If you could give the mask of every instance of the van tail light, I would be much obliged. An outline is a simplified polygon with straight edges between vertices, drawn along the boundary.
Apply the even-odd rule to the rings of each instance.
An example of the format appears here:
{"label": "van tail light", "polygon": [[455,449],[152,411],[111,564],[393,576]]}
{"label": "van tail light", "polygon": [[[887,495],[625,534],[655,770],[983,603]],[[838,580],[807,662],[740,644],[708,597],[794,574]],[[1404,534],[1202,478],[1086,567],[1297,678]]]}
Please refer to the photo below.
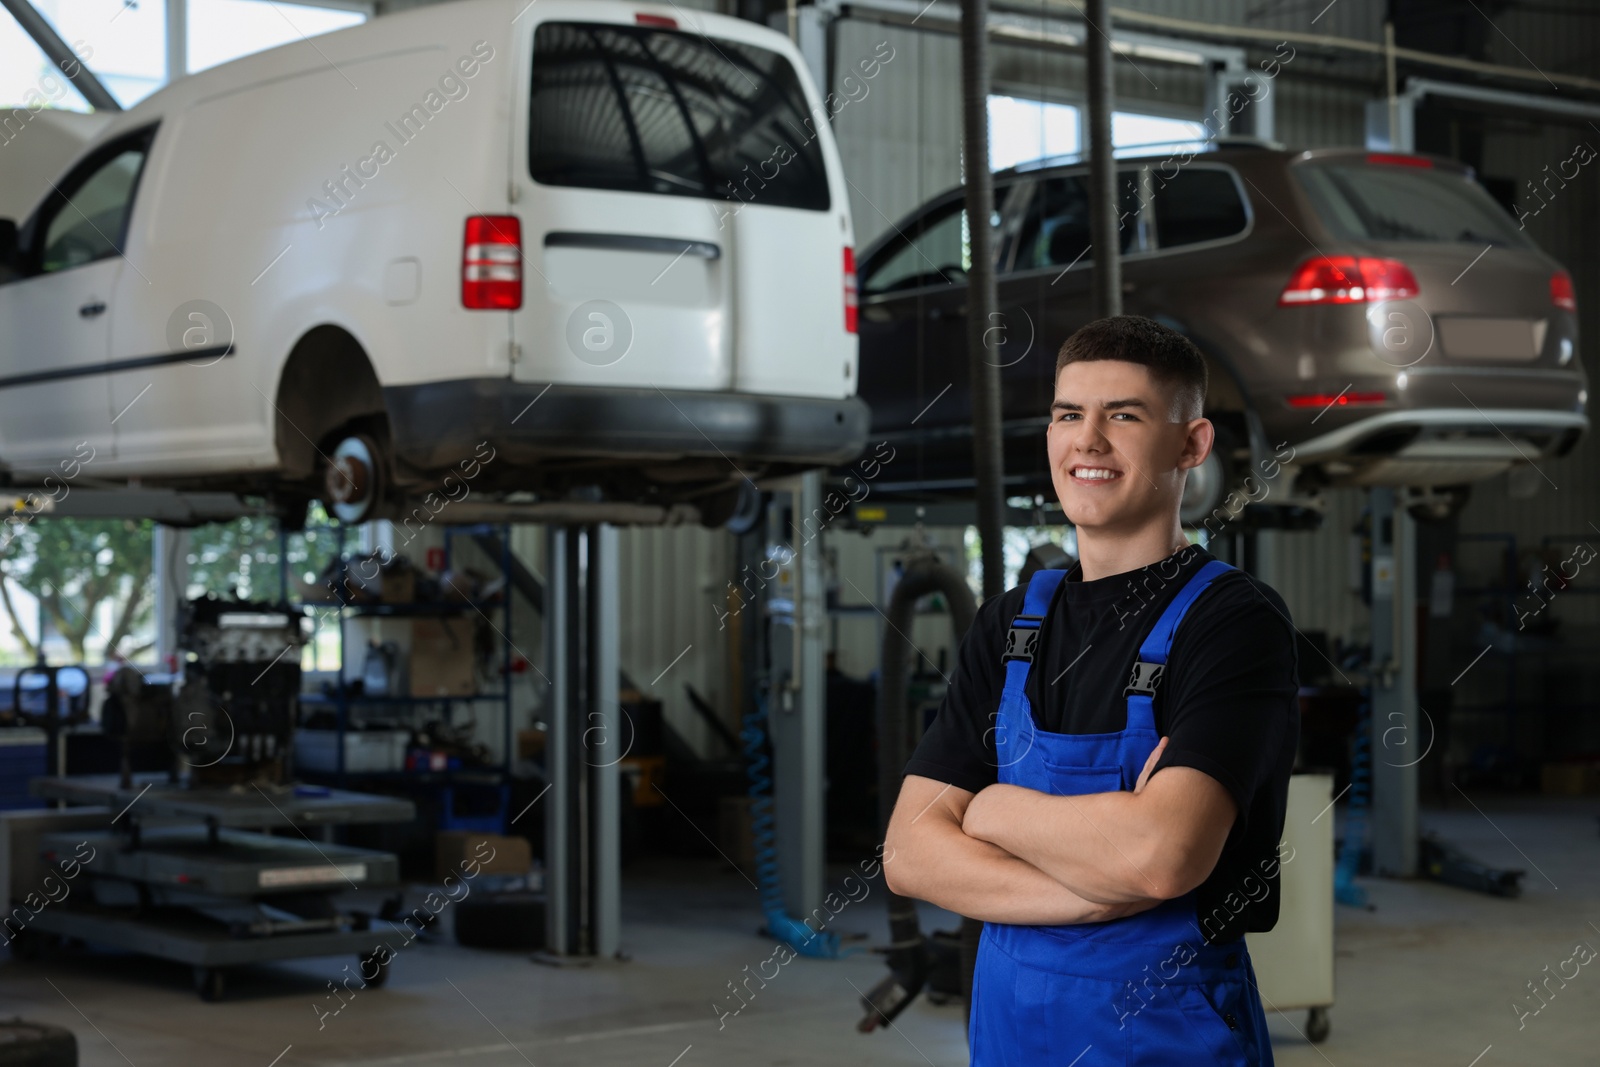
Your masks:
{"label": "van tail light", "polygon": [[678,22],[672,17],[640,12],[636,14],[636,23],[640,25],[671,29],[678,29]]}
{"label": "van tail light", "polygon": [[857,334],[858,314],[858,290],[853,247],[846,246],[843,251],[844,317],[846,333]]}
{"label": "van tail light", "polygon": [[1577,311],[1574,288],[1570,275],[1564,269],[1556,272],[1551,276],[1549,284],[1551,301],[1553,305],[1569,311]]}
{"label": "van tail light", "polygon": [[517,216],[501,215],[470,216],[466,221],[462,255],[462,305],[469,309],[516,310],[522,306],[522,256],[520,222]]}
{"label": "van tail light", "polygon": [[1383,392],[1351,392],[1347,391],[1339,394],[1303,394],[1286,396],[1285,400],[1291,408],[1325,408],[1333,406],[1366,405],[1381,404],[1388,400]]}
{"label": "van tail light", "polygon": [[1279,306],[1314,304],[1347,304],[1413,298],[1419,293],[1419,287],[1414,275],[1403,262],[1386,258],[1343,256],[1316,256],[1307,260],[1297,268],[1281,293],[1278,302]]}

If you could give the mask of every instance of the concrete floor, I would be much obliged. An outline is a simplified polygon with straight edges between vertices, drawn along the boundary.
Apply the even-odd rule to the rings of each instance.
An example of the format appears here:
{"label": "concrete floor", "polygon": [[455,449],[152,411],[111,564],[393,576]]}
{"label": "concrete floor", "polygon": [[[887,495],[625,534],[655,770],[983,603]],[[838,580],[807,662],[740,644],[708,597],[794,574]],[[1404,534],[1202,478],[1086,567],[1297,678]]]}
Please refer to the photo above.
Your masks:
{"label": "concrete floor", "polygon": [[[187,968],[133,957],[69,954],[26,965],[0,955],[0,1012],[67,1026],[77,1033],[85,1067],[373,1065],[674,1065],[926,1064],[959,1067],[966,1059],[961,1006],[915,1003],[893,1031],[859,1035],[857,997],[885,974],[880,958],[866,952],[838,962],[795,958],[739,1013],[719,1022],[714,1004],[731,1007],[727,985],[769,957],[773,944],[753,935],[760,922],[754,890],[736,872],[710,864],[660,863],[628,871],[625,896],[627,962],[571,970],[535,965],[522,953],[466,950],[447,940],[409,945],[396,958],[387,988],[357,992],[338,1015],[325,1016],[327,985],[349,961],[340,959],[258,968],[237,978],[224,1004],[204,1004],[193,994]],[[1305,1013],[1269,1017],[1276,1061],[1281,1067],[1534,1064],[1555,1066],[1600,1063],[1600,960],[1581,969],[1538,1014],[1519,1019],[1512,1005],[1548,964],[1552,973],[1582,940],[1600,950],[1600,798],[1559,800],[1484,796],[1449,810],[1425,809],[1423,822],[1486,863],[1527,869],[1522,897],[1504,900],[1428,883],[1364,879],[1376,911],[1338,908],[1337,996],[1329,1039],[1313,1047],[1299,1035]],[[881,882],[870,896],[845,908],[836,926],[884,940]],[[945,925],[930,911],[924,929]]]}

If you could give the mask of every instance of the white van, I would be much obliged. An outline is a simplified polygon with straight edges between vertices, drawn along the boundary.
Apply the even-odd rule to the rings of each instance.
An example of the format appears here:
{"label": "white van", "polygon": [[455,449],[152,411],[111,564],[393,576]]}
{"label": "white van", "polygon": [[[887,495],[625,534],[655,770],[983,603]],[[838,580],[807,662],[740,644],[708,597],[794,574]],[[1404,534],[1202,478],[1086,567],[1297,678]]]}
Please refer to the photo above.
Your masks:
{"label": "white van", "polygon": [[463,0],[379,18],[365,25],[261,53],[188,77],[113,119],[18,226],[0,219],[0,377],[0,473],[20,486],[93,449],[84,478],[267,495],[292,523],[319,496],[347,521],[391,514],[471,464],[475,490],[570,510],[573,501],[698,508],[702,522],[721,522],[750,478],[848,461],[864,447],[870,416],[856,394],[855,277],[847,190],[824,107],[797,51],[782,35],[748,22],[661,5],[588,0]]}

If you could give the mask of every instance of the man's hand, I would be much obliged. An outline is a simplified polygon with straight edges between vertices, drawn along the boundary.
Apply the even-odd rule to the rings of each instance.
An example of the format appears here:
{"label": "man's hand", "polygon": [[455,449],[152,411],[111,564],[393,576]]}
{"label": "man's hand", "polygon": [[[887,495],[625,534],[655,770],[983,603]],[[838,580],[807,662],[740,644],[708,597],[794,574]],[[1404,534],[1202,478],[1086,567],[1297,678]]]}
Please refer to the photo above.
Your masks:
{"label": "man's hand", "polygon": [[1167,744],[1168,738],[1162,736],[1148,758],[1137,780],[1133,792],[1137,794],[1142,793],[1155,767]]}

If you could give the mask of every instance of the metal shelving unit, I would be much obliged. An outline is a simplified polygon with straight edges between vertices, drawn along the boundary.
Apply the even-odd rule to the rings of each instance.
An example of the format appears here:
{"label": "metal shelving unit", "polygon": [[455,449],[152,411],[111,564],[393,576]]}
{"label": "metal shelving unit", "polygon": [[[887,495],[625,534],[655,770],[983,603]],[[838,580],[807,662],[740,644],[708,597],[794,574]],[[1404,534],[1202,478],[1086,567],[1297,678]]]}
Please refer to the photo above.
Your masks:
{"label": "metal shelving unit", "polygon": [[[1500,663],[1504,672],[1501,698],[1457,710],[1482,714],[1500,714],[1504,716],[1504,750],[1513,753],[1517,734],[1521,687],[1518,679],[1530,661],[1543,672],[1564,657],[1582,657],[1586,662],[1593,657],[1588,646],[1581,642],[1552,642],[1546,645],[1530,644],[1524,639],[1519,640],[1515,625],[1518,619],[1518,601],[1529,595],[1525,584],[1518,581],[1518,538],[1511,532],[1460,534],[1460,542],[1494,543],[1503,544],[1504,557],[1500,581],[1489,585],[1456,587],[1456,597],[1489,597],[1503,605],[1511,639],[1507,648],[1492,642],[1487,649],[1480,648],[1481,642],[1459,648],[1468,657],[1481,654]],[[1592,704],[1581,700],[1557,702],[1542,700],[1538,702],[1542,713],[1569,712],[1590,708]],[[1554,545],[1568,545],[1594,540],[1591,535],[1550,534],[1540,539],[1539,548],[1545,549]],[[1574,595],[1592,595],[1600,591],[1600,587],[1579,585],[1576,574],[1565,588],[1556,593],[1550,602]],[[1487,687],[1482,679],[1476,689],[1481,691]]]}
{"label": "metal shelving unit", "polygon": [[[295,607],[332,610],[340,648],[339,680],[331,693],[301,694],[301,709],[332,708],[335,713],[335,768],[332,772],[298,771],[307,780],[327,778],[343,788],[352,777],[400,781],[451,789],[457,783],[486,784],[490,781],[504,789],[514,759],[512,719],[513,616],[510,539],[508,526],[477,525],[444,528],[445,568],[450,567],[456,537],[488,533],[499,533],[501,575],[505,580],[499,602],[447,601],[418,603],[300,602]],[[459,696],[368,695],[354,692],[346,676],[345,623],[352,617],[426,618],[459,616],[480,614],[498,634],[502,683],[499,691]],[[465,767],[447,770],[348,771],[345,739],[351,728],[352,710],[362,706],[409,710],[434,705],[448,724],[457,705],[492,702],[500,704],[502,755],[499,765]],[[348,527],[333,525],[308,528],[335,534],[337,559],[345,560]],[[279,551],[283,590],[287,599],[287,551]],[[498,607],[501,617],[498,625],[490,615]]]}

